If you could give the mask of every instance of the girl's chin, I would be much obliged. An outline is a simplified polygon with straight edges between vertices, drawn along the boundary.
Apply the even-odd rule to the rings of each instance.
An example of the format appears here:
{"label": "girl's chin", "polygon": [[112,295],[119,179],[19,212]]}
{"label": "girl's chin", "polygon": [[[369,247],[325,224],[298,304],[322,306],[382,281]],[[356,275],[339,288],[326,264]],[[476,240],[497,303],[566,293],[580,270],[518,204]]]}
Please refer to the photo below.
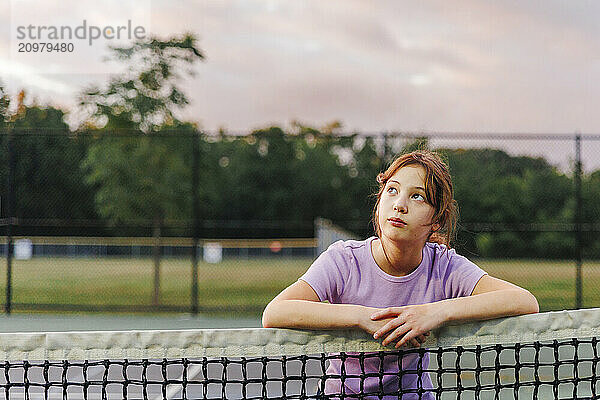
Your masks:
{"label": "girl's chin", "polygon": [[405,242],[410,240],[410,239],[406,234],[402,234],[394,231],[390,232],[384,232],[383,236],[385,240],[396,242]]}
{"label": "girl's chin", "polygon": [[392,242],[400,244],[415,243],[419,243],[426,242],[427,238],[428,237],[424,237],[420,239],[410,235],[405,232],[398,232],[397,230],[389,232],[384,230],[382,237],[382,239],[388,242]]}

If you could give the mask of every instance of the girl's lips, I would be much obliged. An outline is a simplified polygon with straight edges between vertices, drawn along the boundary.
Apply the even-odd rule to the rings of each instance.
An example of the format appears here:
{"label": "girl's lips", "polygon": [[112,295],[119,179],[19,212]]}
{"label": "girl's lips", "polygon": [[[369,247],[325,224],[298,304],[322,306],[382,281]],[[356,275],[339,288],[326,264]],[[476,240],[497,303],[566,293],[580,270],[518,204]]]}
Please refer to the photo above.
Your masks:
{"label": "girl's lips", "polygon": [[392,226],[398,227],[402,227],[406,226],[406,223],[403,221],[399,219],[388,219],[388,220]]}

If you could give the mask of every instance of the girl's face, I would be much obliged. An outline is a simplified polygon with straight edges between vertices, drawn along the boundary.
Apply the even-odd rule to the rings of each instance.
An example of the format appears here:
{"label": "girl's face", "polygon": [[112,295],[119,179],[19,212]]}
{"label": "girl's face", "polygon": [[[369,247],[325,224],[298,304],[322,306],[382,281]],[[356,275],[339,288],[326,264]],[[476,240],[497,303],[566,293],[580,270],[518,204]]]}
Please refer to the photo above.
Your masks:
{"label": "girl's face", "polygon": [[381,236],[396,242],[420,242],[425,243],[431,231],[439,228],[437,224],[431,225],[432,219],[435,212],[434,208],[426,197],[424,180],[425,174],[424,168],[418,165],[408,165],[397,170],[386,183],[377,208],[377,218],[381,232]]}

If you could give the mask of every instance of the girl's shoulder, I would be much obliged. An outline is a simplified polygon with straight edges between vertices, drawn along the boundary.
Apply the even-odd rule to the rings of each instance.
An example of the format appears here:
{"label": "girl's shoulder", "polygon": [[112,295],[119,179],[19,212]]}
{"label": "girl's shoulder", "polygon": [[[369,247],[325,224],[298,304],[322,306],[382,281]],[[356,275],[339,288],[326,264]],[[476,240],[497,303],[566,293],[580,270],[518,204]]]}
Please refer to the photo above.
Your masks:
{"label": "girl's shoulder", "polygon": [[356,265],[364,262],[368,262],[372,257],[371,248],[371,242],[376,237],[371,237],[364,240],[340,240],[333,243],[321,254],[330,259],[331,259],[348,264]]}
{"label": "girl's shoulder", "polygon": [[451,248],[444,244],[442,244],[435,242],[426,242],[425,245],[425,249],[431,253],[435,252],[436,254],[439,253],[448,253],[449,256],[455,254],[456,254],[455,250]]}
{"label": "girl's shoulder", "polygon": [[363,252],[368,250],[370,253],[370,246],[375,237],[370,237],[364,240],[339,240],[331,244],[325,252],[346,253],[358,253]]}
{"label": "girl's shoulder", "polygon": [[460,255],[452,248],[450,248],[444,244],[441,244],[433,242],[426,242],[424,249],[425,252],[427,252],[432,264],[443,265],[449,265],[466,260],[466,258]]}
{"label": "girl's shoulder", "polygon": [[449,248],[445,245],[431,242],[426,242],[425,248],[428,253],[429,262],[435,269],[442,270],[454,270],[467,268],[468,269],[479,269],[476,264],[464,256],[457,253],[455,249]]}
{"label": "girl's shoulder", "polygon": [[431,267],[430,271],[437,276],[442,287],[445,298],[452,298],[465,296],[469,296],[477,283],[486,272],[467,258],[457,253],[454,249],[450,249],[446,246],[435,243],[426,243],[426,247],[430,253]]}

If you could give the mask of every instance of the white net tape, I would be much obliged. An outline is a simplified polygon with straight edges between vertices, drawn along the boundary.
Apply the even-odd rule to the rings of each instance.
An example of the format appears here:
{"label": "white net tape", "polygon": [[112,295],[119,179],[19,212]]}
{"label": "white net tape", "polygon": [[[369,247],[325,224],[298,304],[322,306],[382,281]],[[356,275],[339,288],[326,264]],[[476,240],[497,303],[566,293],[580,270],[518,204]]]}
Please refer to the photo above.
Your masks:
{"label": "white net tape", "polygon": [[[305,331],[285,329],[228,329],[107,331],[27,333],[0,333],[0,357],[6,361],[37,360],[79,360],[124,359],[189,358],[206,357],[242,357],[313,354],[322,353],[376,351],[390,349],[382,346],[363,331]],[[427,348],[519,343],[576,338],[600,337],[600,308],[583,310],[552,312],[444,327],[432,333],[425,344]]]}

